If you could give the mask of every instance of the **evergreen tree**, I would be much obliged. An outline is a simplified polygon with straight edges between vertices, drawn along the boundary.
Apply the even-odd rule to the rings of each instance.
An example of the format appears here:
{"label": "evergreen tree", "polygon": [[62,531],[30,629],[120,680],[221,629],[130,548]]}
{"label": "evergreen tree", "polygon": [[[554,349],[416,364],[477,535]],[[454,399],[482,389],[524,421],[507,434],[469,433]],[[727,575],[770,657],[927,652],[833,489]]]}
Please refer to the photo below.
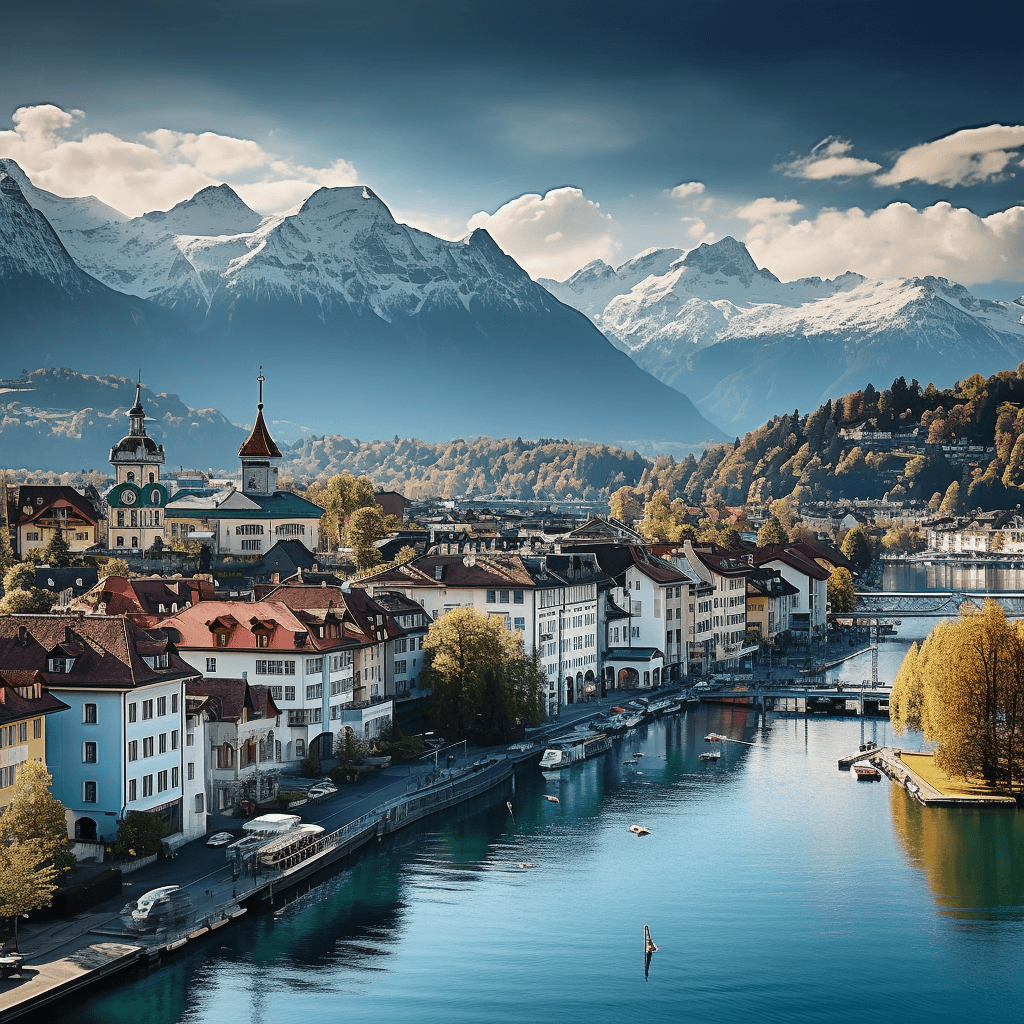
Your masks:
{"label": "evergreen tree", "polygon": [[72,555],[68,544],[64,536],[64,532],[58,527],[54,532],[52,537],[43,554],[43,559],[45,563],[53,567],[66,567],[72,565]]}

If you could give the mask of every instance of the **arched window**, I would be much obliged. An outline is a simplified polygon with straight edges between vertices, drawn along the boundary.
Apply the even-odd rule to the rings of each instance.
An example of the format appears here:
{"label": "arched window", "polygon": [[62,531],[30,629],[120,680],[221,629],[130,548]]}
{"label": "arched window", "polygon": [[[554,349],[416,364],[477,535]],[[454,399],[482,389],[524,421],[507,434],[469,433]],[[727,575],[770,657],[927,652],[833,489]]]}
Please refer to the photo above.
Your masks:
{"label": "arched window", "polygon": [[129,482],[134,482],[135,478],[135,475],[133,471],[129,471],[126,475],[126,480]]}
{"label": "arched window", "polygon": [[151,472],[148,478],[150,483],[154,483],[155,481],[155,474]]}
{"label": "arched window", "polygon": [[86,841],[97,841],[97,826],[94,819],[87,817],[77,818],[75,825],[75,838]]}
{"label": "arched window", "polygon": [[305,742],[302,738],[295,741],[295,752],[297,758],[305,758]]}

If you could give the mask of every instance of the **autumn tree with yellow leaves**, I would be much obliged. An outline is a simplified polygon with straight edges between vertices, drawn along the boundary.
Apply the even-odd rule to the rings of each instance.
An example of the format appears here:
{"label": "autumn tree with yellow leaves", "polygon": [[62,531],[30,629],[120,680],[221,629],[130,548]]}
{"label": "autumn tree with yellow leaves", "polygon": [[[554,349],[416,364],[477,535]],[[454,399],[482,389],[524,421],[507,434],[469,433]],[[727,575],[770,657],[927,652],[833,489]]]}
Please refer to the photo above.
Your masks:
{"label": "autumn tree with yellow leaves", "polygon": [[890,703],[890,718],[898,734],[907,728],[921,729],[927,739],[936,743],[935,764],[952,777],[983,780],[988,786],[1014,788],[1024,777],[1024,622],[1009,622],[1001,605],[987,600],[982,610],[962,609],[960,621],[941,622],[919,647],[912,644],[895,678]]}

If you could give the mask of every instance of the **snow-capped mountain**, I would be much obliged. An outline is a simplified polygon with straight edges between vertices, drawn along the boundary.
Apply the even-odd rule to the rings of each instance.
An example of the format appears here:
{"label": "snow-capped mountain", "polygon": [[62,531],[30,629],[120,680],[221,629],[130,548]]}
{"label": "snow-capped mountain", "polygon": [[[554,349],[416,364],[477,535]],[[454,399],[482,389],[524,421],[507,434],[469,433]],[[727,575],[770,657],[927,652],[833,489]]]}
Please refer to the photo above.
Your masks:
{"label": "snow-capped mountain", "polygon": [[[816,408],[824,400],[865,386],[869,382],[883,388],[899,375],[931,380],[942,387],[976,371],[985,374],[1017,365],[1024,356],[1024,305],[976,298],[965,287],[938,277],[871,281],[851,272],[832,280],[809,278],[783,283],[768,270],[757,267],[743,243],[727,238],[672,259],[665,270],[634,282],[625,268],[595,267],[582,283],[577,280],[588,268],[551,290],[590,315],[607,337],[658,378],[692,396],[703,413],[734,431],[749,429],[783,410]],[[597,310],[593,280],[602,280],[607,302]]]}
{"label": "snow-capped mountain", "polygon": [[[399,433],[444,440],[458,434],[548,436],[686,447],[721,436],[684,395],[658,382],[610,344],[584,315],[552,298],[481,229],[454,243],[397,223],[381,200],[366,187],[322,188],[288,213],[261,219],[228,187],[219,185],[165,212],[95,224],[95,200],[59,200],[37,189],[24,194],[40,212],[50,207],[65,227],[56,230],[74,263],[134,311],[135,329],[94,324],[72,333],[30,302],[12,322],[17,343],[0,349],[0,375],[32,365],[33,352],[44,352],[48,366],[62,364],[89,372],[130,371],[140,363],[158,387],[184,391],[242,421],[251,417],[251,381],[259,364],[266,367],[268,414],[319,430],[378,437]],[[20,247],[45,218],[11,227],[11,246]],[[139,329],[161,345],[138,349]]]}

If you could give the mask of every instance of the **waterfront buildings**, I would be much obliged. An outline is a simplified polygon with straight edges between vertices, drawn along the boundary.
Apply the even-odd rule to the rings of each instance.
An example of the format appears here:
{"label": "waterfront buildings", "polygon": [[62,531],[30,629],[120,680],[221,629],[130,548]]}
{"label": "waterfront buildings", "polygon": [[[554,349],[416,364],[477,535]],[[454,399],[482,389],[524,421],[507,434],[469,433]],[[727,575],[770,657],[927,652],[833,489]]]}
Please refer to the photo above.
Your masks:
{"label": "waterfront buildings", "polygon": [[113,840],[119,820],[134,809],[157,815],[173,835],[189,825],[183,812],[184,780],[189,768],[184,744],[186,683],[198,675],[162,636],[144,631],[122,616],[73,617],[52,615],[0,616],[0,671],[39,672],[55,696],[68,706],[65,712],[45,716],[46,754],[54,777],[52,793],[67,809],[69,834],[83,841],[100,842]]}

